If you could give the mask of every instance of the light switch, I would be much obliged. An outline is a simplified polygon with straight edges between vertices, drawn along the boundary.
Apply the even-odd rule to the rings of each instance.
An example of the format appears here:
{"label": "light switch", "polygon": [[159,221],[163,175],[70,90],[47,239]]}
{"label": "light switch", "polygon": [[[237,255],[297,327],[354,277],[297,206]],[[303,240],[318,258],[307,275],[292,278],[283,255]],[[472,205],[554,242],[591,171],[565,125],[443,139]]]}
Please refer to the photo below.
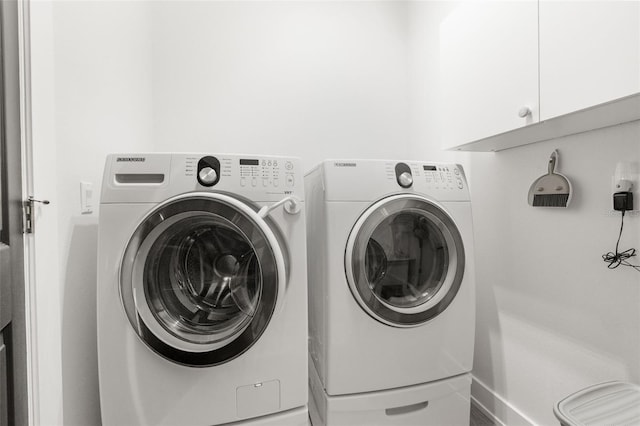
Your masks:
{"label": "light switch", "polygon": [[91,182],[80,182],[81,188],[81,214],[89,214],[93,212],[93,186]]}

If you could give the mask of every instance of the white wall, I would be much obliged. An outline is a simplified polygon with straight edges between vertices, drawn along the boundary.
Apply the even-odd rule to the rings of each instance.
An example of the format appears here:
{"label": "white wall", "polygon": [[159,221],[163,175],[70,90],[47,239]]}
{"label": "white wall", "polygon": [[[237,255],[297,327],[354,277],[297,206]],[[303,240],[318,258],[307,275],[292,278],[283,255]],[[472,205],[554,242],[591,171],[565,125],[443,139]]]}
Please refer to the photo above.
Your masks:
{"label": "white wall", "polygon": [[145,2],[54,2],[53,11],[55,74],[55,140],[58,162],[57,181],[58,229],[59,235],[57,255],[60,274],[61,308],[61,360],[63,415],[63,425],[78,425],[99,424],[98,378],[97,373],[95,296],[98,197],[92,214],[80,214],[80,181],[93,182],[98,196],[105,154],[119,150],[148,150],[152,148],[151,127],[151,49],[149,5]]}
{"label": "white wall", "polygon": [[[640,121],[490,154],[471,155],[473,208],[476,243],[477,286],[477,321],[474,375],[479,381],[474,388],[476,397],[511,425],[522,424],[520,418],[502,407],[498,397],[502,398],[536,424],[553,424],[552,406],[556,401],[588,385],[611,380],[640,382],[640,273],[630,268],[607,269],[601,255],[614,249],[620,226],[620,213],[612,212],[611,181],[618,161],[640,162]],[[531,208],[527,203],[527,191],[534,180],[546,173],[548,157],[556,147],[560,153],[560,171],[572,181],[574,196],[568,209]],[[640,213],[627,213],[620,249],[640,248]],[[636,209],[639,205],[640,193],[636,192]]]}
{"label": "white wall", "polygon": [[402,2],[258,2],[159,2],[153,5],[153,63],[154,145],[156,149],[218,152],[269,153],[300,156],[306,169],[328,156],[378,158],[407,156],[407,110],[408,106],[406,4]]}
{"label": "white wall", "polygon": [[[640,381],[640,274],[631,268],[607,269],[600,255],[614,249],[620,223],[620,215],[611,213],[611,181],[617,161],[640,163],[640,121],[495,153],[464,153],[440,151],[442,132],[439,126],[439,24],[455,6],[455,2],[415,2],[410,4],[410,75],[418,75],[412,80],[410,150],[415,157],[461,162],[470,177],[475,237],[477,296],[477,329],[472,396],[507,425],[532,424],[557,424],[552,411],[554,402],[587,385],[609,380]],[[574,187],[574,198],[569,209],[541,209],[527,206],[527,193],[532,181],[546,172],[548,156],[556,147],[561,153],[560,171],[570,178]],[[640,247],[640,214],[627,214],[621,248]],[[640,193],[636,192],[636,208],[640,208]]]}
{"label": "white wall", "polygon": [[59,1],[32,3],[32,61],[39,67],[33,71],[35,186],[53,201],[50,209],[42,212],[36,241],[40,249],[36,267],[38,365],[41,383],[37,391],[40,425],[99,425],[95,323],[96,250],[98,213],[81,215],[79,181],[93,182],[98,204],[104,156],[114,151],[184,151],[266,153],[301,156],[306,169],[326,157],[407,157],[408,113],[406,4],[402,2],[165,2]]}

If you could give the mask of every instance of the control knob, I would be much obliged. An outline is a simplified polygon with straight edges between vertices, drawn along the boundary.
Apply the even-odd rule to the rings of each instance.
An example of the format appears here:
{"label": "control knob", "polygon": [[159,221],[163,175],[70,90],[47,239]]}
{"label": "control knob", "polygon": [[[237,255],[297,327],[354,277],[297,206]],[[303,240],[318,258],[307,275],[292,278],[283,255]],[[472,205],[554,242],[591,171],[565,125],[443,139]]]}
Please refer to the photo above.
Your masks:
{"label": "control knob", "polygon": [[211,167],[206,166],[208,167],[203,167],[199,172],[198,174],[200,182],[205,186],[212,185],[216,182],[218,176],[216,171]]}
{"label": "control knob", "polygon": [[412,186],[413,180],[411,173],[407,172],[402,172],[398,177],[398,183],[404,188],[408,188]]}

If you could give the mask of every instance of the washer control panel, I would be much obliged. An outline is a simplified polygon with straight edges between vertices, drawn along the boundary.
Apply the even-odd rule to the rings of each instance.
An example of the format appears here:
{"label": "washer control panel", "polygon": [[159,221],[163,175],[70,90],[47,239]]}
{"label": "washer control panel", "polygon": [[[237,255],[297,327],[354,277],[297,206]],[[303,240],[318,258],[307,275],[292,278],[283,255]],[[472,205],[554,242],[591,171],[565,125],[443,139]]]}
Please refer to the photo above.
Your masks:
{"label": "washer control panel", "polygon": [[125,153],[108,155],[106,162],[100,203],[131,202],[160,202],[178,194],[196,191],[213,191],[234,194],[256,202],[277,202],[288,196],[295,196],[304,201],[304,184],[300,159],[293,157],[258,156],[240,154],[190,153]]}
{"label": "washer control panel", "polygon": [[245,158],[239,160],[239,168],[240,173],[239,180],[240,186],[245,187],[245,186],[269,188],[291,188],[295,186],[294,165],[292,161],[273,158],[255,158],[253,159]]}
{"label": "washer control panel", "polygon": [[298,166],[296,158],[279,157],[230,155],[210,156],[191,156],[187,155],[184,159],[184,177],[195,177],[199,185],[206,187],[221,186],[227,188],[231,187],[269,191],[275,191],[281,193],[288,193],[300,184],[298,174]]}

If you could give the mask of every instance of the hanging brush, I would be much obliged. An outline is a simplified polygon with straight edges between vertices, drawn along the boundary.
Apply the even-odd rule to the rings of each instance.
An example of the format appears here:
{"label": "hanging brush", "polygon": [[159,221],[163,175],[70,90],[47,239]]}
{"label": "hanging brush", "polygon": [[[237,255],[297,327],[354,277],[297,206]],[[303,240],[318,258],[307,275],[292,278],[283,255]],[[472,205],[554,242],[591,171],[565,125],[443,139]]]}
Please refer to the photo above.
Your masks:
{"label": "hanging brush", "polygon": [[548,165],[548,173],[538,178],[531,186],[528,195],[528,202],[531,206],[538,207],[567,207],[571,199],[572,192],[570,183],[566,177],[554,171],[559,158],[558,150],[554,150],[550,157]]}

